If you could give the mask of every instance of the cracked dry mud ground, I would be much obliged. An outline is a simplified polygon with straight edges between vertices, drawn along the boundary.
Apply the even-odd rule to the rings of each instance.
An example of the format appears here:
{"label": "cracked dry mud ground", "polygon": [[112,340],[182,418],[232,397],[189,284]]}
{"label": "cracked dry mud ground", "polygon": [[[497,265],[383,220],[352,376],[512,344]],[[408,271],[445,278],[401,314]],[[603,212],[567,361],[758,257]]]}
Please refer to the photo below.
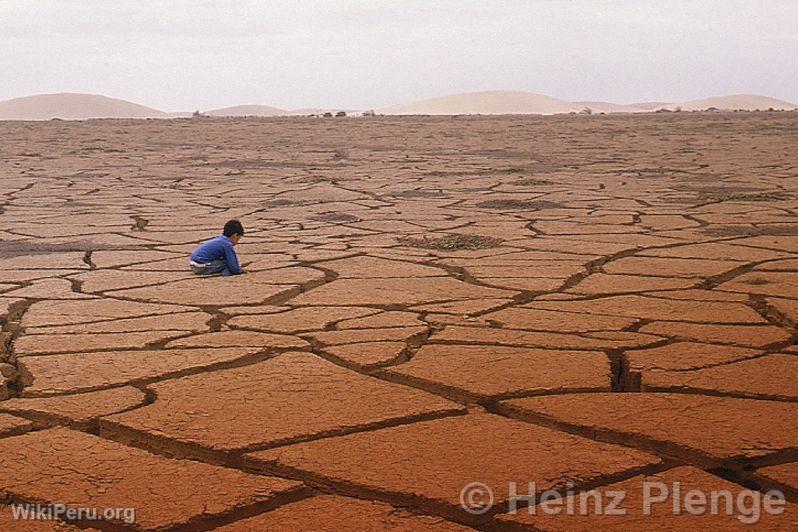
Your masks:
{"label": "cracked dry mud ground", "polygon": [[[734,516],[641,515],[639,486],[651,477],[697,489],[781,489],[787,496],[787,512],[763,517],[756,529],[792,530],[798,520],[798,150],[798,113],[694,114],[628,116],[386,118],[318,121],[309,119],[0,123],[0,322],[2,326],[0,420],[0,530],[104,529],[373,530],[746,528]],[[539,487],[632,491],[628,516],[546,517],[507,513],[508,482]],[[187,271],[186,254],[235,216],[248,230],[237,251],[249,274],[234,278],[195,278]],[[12,521],[10,504],[59,503],[75,507],[136,507],[136,523],[78,521],[66,523]],[[497,504],[483,516],[467,513],[459,505],[460,488],[478,480],[492,487]]]}

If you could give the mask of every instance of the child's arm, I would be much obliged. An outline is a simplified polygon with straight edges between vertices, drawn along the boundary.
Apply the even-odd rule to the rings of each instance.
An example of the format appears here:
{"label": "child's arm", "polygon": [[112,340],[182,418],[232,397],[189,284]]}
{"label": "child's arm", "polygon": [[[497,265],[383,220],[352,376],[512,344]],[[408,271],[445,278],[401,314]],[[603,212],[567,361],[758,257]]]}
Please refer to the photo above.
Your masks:
{"label": "child's arm", "polygon": [[228,269],[232,275],[237,275],[243,273],[243,271],[240,265],[238,260],[237,255],[232,245],[230,246],[226,246],[224,250],[225,259],[227,264]]}

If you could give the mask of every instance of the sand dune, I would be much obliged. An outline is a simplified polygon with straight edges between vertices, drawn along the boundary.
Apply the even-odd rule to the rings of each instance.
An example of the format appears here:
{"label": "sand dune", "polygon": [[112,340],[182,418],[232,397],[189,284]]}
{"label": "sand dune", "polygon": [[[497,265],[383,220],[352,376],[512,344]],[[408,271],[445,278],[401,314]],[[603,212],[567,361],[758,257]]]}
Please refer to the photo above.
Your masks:
{"label": "sand dune", "polygon": [[165,118],[169,115],[161,111],[123,100],[92,94],[70,93],[58,93],[56,94],[43,94],[17,98],[0,102],[0,120],[48,120],[54,118],[77,120],[96,118]]}
{"label": "sand dune", "polygon": [[459,114],[548,114],[565,113],[573,111],[578,112],[583,108],[571,102],[535,93],[515,91],[487,91],[457,94],[414,102],[409,104],[392,106],[378,111],[383,114],[423,114],[436,115]]}
{"label": "sand dune", "polygon": [[765,96],[746,94],[721,96],[683,102],[681,103],[668,105],[668,108],[674,108],[677,106],[686,111],[699,110],[714,108],[725,110],[766,110],[771,108],[779,110],[792,110],[798,108],[795,104]]}
{"label": "sand dune", "polygon": [[216,109],[203,112],[204,115],[213,116],[223,116],[232,117],[253,116],[261,117],[280,116],[295,114],[290,112],[276,107],[264,105],[241,105]]}
{"label": "sand dune", "polygon": [[[530,92],[512,91],[486,91],[456,94],[378,109],[377,114],[398,115],[517,114],[541,114],[578,113],[588,108],[594,113],[643,113],[663,109],[691,111],[713,108],[724,110],[765,110],[769,109],[786,110],[798,109],[795,104],[766,96],[745,94],[721,96],[682,102],[640,102],[626,105],[600,101],[568,101]],[[93,94],[66,93],[27,96],[0,102],[0,120],[46,120],[54,118],[77,120],[96,118],[174,118],[192,116],[185,112],[167,113],[127,101]],[[335,109],[308,108],[287,110],[265,105],[241,105],[204,111],[204,116],[233,117],[252,116],[265,117],[336,113]],[[360,111],[346,110],[347,115],[359,115]]]}
{"label": "sand dune", "polygon": [[705,110],[710,108],[725,109],[761,110],[774,109],[796,109],[796,105],[788,102],[761,95],[733,95],[681,102],[643,102],[624,105],[600,101],[568,101],[530,92],[508,91],[488,91],[457,94],[388,107],[377,111],[383,114],[425,114],[434,115],[477,114],[550,114],[580,112],[589,107],[593,113],[634,113],[655,111],[659,109]]}

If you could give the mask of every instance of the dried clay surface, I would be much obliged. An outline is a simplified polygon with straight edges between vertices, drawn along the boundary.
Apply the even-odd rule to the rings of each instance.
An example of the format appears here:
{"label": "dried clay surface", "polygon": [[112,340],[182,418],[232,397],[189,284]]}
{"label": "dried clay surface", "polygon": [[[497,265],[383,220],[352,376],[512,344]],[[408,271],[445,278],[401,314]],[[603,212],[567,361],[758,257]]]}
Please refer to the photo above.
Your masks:
{"label": "dried clay surface", "polygon": [[[673,516],[666,507],[644,516],[639,486],[652,479],[693,489],[785,493],[784,513],[766,516],[751,529],[791,530],[798,520],[798,113],[766,112],[526,117],[407,117],[51,121],[36,123],[0,122],[0,525],[1,530],[517,530],[746,529],[734,515]],[[523,500],[523,512],[510,512],[513,488],[531,482],[540,490],[572,488],[559,502],[629,489],[627,515],[550,516],[535,498]],[[247,230],[236,249],[247,274],[233,277],[195,277],[188,268],[187,254],[235,217]],[[99,521],[66,517],[46,522],[14,519],[19,504],[55,504],[94,508],[136,508],[135,521],[115,515]],[[461,489],[476,481],[491,487],[494,501],[484,512],[462,504]]]}

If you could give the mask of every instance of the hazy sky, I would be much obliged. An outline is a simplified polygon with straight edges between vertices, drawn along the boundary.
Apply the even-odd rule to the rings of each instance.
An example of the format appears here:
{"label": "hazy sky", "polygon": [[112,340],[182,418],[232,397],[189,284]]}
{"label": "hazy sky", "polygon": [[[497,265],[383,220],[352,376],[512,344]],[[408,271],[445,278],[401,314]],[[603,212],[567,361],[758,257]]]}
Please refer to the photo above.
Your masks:
{"label": "hazy sky", "polygon": [[258,103],[290,108],[317,106],[372,108],[458,92],[485,90],[526,90],[572,100],[598,99],[623,103],[638,101],[677,101],[730,93],[760,93],[798,103],[798,0],[483,0],[315,0],[222,1],[182,0],[0,0],[0,100],[29,94],[61,91],[102,93],[169,111],[213,108],[237,104]]}

